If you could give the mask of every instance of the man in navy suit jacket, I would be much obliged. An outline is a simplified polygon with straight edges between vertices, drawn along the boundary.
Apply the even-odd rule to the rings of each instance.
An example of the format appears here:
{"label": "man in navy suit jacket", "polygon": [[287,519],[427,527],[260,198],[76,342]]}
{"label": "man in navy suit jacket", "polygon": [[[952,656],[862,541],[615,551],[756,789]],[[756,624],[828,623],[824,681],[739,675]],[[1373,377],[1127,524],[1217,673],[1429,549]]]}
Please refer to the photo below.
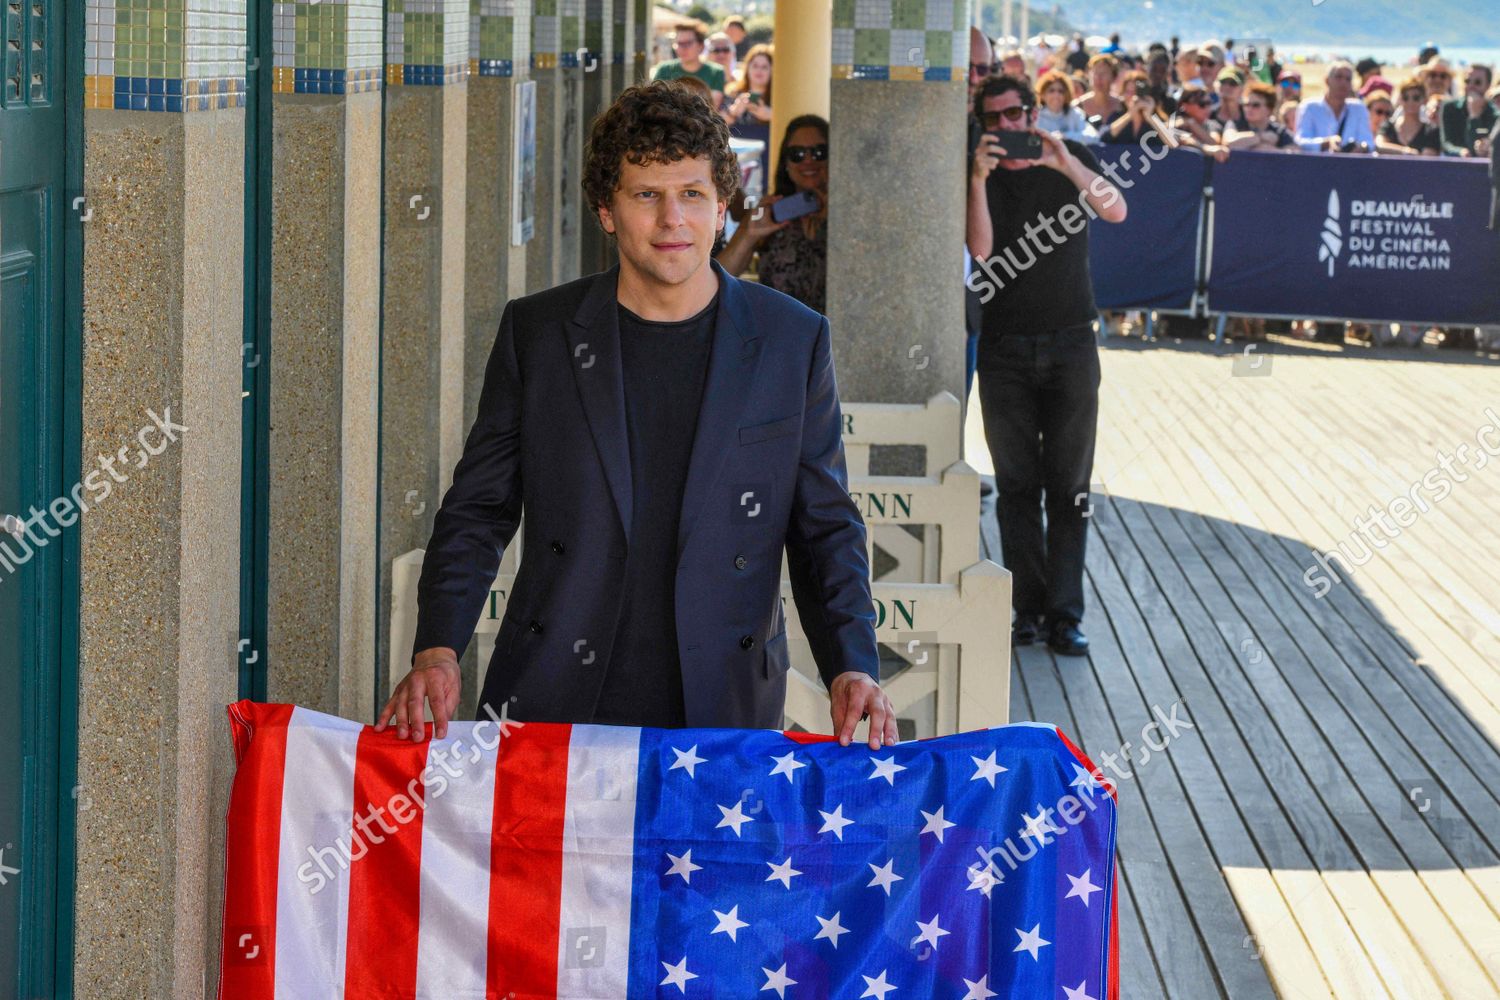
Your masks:
{"label": "man in navy suit jacket", "polygon": [[459,703],[459,658],[474,630],[505,548],[523,525],[523,556],[486,673],[480,704],[522,720],[673,726],[781,728],[789,661],[779,579],[785,550],[794,599],[822,680],[829,690],[834,732],[846,746],[867,714],[871,749],[896,741],[895,711],[880,687],[864,523],[848,490],[828,320],[783,293],[735,278],[710,256],[739,176],[724,122],[703,100],[677,85],[660,82],[627,89],[592,126],[583,181],[586,199],[618,246],[620,263],[609,270],[509,302],[488,363],[475,422],[436,517],[421,576],[412,669],[379,715],[378,729],[393,722],[400,738],[424,739],[423,700],[430,702],[438,738]]}

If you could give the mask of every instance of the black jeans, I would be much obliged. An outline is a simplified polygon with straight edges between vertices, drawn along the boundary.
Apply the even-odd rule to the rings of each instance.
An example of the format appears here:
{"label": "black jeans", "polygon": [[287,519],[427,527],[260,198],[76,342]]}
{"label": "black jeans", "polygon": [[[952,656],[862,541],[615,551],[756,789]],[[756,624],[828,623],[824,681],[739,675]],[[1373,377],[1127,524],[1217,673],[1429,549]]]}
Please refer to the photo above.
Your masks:
{"label": "black jeans", "polygon": [[[986,354],[986,366],[977,372],[985,434],[995,469],[997,518],[1004,563],[1011,573],[1015,613],[1044,615],[1048,620],[1081,620],[1084,612],[1083,579],[1101,370],[1094,333],[1088,324],[1033,335],[1001,337]],[[1043,517],[1044,493],[1046,518],[1044,538]]]}

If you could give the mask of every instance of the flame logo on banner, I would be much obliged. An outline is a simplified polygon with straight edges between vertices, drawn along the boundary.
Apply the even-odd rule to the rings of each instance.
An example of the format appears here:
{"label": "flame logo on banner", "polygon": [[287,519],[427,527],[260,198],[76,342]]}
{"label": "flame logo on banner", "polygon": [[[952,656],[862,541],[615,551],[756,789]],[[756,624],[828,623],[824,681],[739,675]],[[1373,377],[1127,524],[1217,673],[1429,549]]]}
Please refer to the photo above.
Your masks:
{"label": "flame logo on banner", "polygon": [[1342,233],[1340,222],[1340,204],[1337,190],[1331,190],[1329,196],[1327,214],[1323,224],[1318,258],[1320,262],[1327,262],[1328,277],[1333,278],[1336,260],[1343,246]]}

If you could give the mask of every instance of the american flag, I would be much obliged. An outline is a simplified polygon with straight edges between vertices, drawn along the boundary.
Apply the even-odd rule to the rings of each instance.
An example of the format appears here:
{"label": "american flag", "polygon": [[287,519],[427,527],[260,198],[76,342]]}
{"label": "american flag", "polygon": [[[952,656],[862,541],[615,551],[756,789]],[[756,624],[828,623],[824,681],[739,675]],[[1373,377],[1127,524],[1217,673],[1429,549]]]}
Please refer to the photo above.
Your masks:
{"label": "american flag", "polygon": [[1017,724],[871,749],[864,743],[841,747],[830,737],[762,730],[638,728],[515,722],[502,717],[449,725],[447,738],[414,744],[368,726],[292,706],[241,702],[229,707],[238,764],[228,818],[221,999],[610,1000],[635,997],[1117,1000],[1114,789],[1055,726]]}

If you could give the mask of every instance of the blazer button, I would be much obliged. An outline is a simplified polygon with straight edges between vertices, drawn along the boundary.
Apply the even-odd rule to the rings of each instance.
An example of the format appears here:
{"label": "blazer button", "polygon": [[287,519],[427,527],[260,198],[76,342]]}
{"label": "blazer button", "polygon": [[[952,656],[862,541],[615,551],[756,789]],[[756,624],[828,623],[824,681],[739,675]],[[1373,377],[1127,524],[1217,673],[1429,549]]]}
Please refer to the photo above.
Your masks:
{"label": "blazer button", "polygon": [[737,555],[734,560],[734,564],[737,569],[744,569],[747,564],[747,559],[742,555]]}
{"label": "blazer button", "polygon": [[749,650],[754,644],[754,638],[750,635],[745,635],[740,640],[740,645],[742,649]]}
{"label": "blazer button", "polygon": [[554,553],[563,554],[565,550],[564,544],[557,540],[553,540],[551,543],[551,548]]}
{"label": "blazer button", "polygon": [[543,626],[541,622],[533,618],[529,623],[529,629],[534,633],[539,634],[543,632]]}

